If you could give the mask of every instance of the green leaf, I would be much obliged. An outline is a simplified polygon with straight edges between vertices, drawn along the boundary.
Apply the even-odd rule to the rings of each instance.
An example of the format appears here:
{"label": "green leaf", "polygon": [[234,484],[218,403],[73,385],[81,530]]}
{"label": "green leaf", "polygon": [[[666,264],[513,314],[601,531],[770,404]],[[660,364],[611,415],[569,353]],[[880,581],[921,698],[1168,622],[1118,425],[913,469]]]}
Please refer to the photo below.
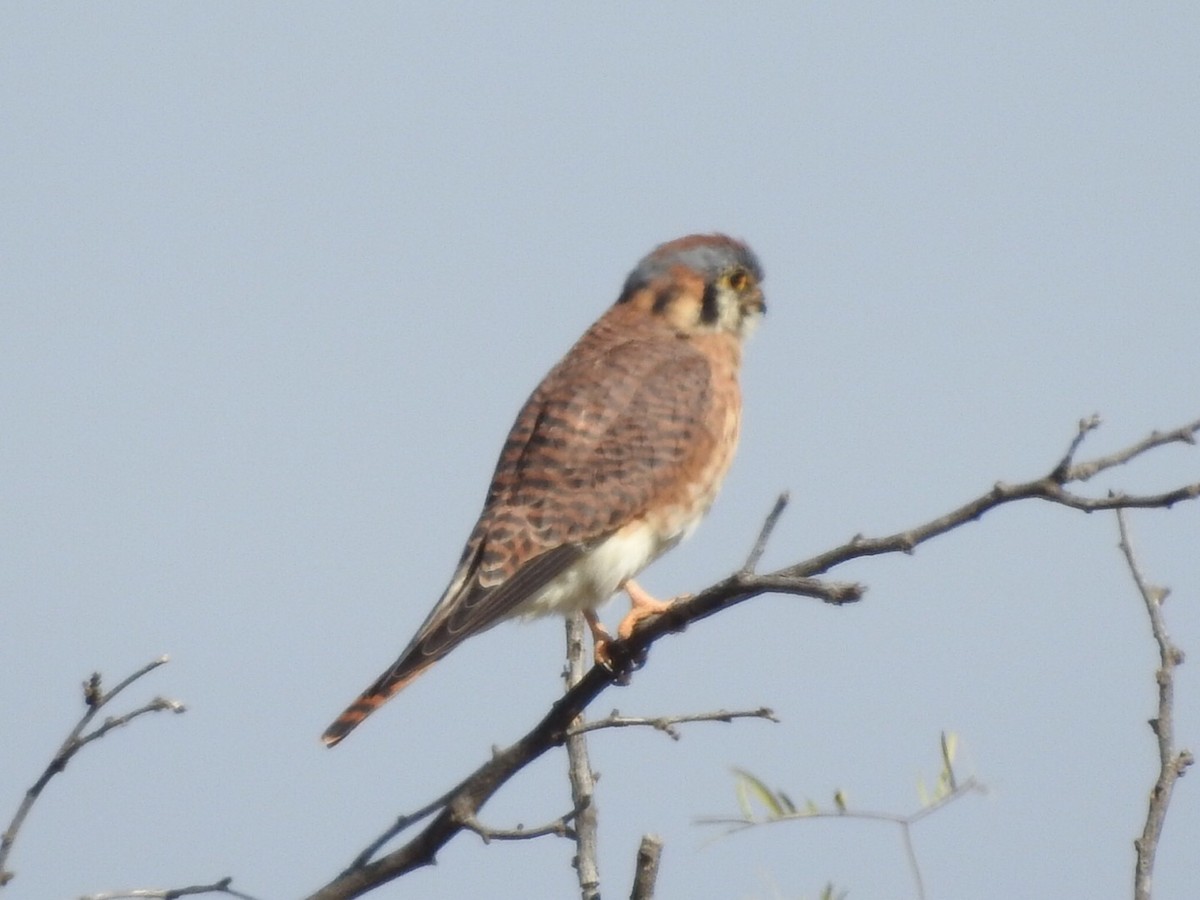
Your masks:
{"label": "green leaf", "polygon": [[781,790],[776,794],[784,810],[786,815],[795,815],[797,811],[795,804],[787,794]]}
{"label": "green leaf", "polygon": [[943,763],[943,777],[945,781],[948,793],[952,792],[957,788],[957,784],[953,768],[953,764],[958,748],[958,736],[953,732],[947,732],[943,731],[941,735],[941,748]]}
{"label": "green leaf", "polygon": [[943,761],[947,768],[952,769],[958,747],[958,735],[954,732],[942,732],[941,737],[941,744]]}
{"label": "green leaf", "polygon": [[[750,804],[751,798],[756,799],[766,810],[772,818],[779,818],[785,814],[783,806],[773,791],[769,788],[757,777],[743,769],[733,769],[739,780],[739,797],[745,797],[744,813]],[[752,813],[747,813],[747,818],[753,818]]]}

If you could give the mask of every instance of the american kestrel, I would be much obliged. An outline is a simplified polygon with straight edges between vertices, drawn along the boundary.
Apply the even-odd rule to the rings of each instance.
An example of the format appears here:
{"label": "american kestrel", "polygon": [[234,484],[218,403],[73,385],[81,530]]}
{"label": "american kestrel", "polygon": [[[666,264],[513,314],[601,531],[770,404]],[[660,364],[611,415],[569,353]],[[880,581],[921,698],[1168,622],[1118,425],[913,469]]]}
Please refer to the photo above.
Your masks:
{"label": "american kestrel", "polygon": [[616,301],[539,384],[520,411],[501,452],[483,508],[447,589],[401,655],[323,734],[324,744],[334,746],[378,707],[465,640],[510,617],[583,611],[596,637],[598,659],[608,638],[593,610],[623,588],[633,604],[618,633],[626,637],[639,619],[665,608],[632,580],[645,566],[690,534],[710,507],[734,455],[739,433],[741,402],[738,378],[744,341],[765,311],[761,267],[748,245],[722,235],[690,235],[659,246],[635,266]]}

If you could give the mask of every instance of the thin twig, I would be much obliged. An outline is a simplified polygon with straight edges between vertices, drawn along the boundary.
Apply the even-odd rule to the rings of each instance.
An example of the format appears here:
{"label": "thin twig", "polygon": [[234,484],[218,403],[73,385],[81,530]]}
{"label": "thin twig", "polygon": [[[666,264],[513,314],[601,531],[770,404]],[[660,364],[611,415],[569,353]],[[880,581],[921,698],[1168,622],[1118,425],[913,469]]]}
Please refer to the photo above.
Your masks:
{"label": "thin twig", "polygon": [[911,822],[902,822],[900,826],[906,857],[913,880],[917,900],[926,900],[925,885],[912,835]]}
{"label": "thin twig", "polygon": [[197,885],[179,888],[163,889],[139,889],[124,891],[103,892],[84,896],[79,900],[176,900],[181,897],[208,894],[222,894],[242,900],[256,900],[251,896],[235,890],[231,888],[232,878],[227,877],[208,885]]}
{"label": "thin twig", "polygon": [[741,575],[752,575],[755,571],[778,521],[788,504],[790,497],[788,492],[784,490],[778,497],[772,509],[763,523],[758,536],[747,558],[740,571]]}
{"label": "thin twig", "polygon": [[1071,466],[1068,480],[1077,481],[1086,481],[1100,472],[1126,463],[1138,456],[1158,447],[1174,443],[1195,444],[1200,428],[1200,418],[1179,428],[1164,432],[1154,431],[1144,439],[1126,448],[1082,464]]}
{"label": "thin twig", "polygon": [[176,713],[186,712],[184,705],[178,701],[161,697],[156,697],[144,705],[120,716],[108,718],[94,730],[79,738],[77,750],[83,746],[102,737],[112,730],[126,725],[135,719],[143,715],[156,712],[168,711]]}
{"label": "thin twig", "polygon": [[142,667],[127,677],[106,693],[102,689],[101,675],[94,673],[83,684],[83,695],[86,711],[55,753],[45,770],[27,791],[14,816],[0,838],[0,887],[6,885],[15,875],[5,867],[16,839],[28,815],[44,789],[54,776],[62,772],[70,761],[84,746],[102,737],[112,730],[124,726],[144,714],[161,711],[185,712],[184,704],[158,697],[146,705],[121,716],[108,719],[91,732],[84,733],[97,714],[125,689],[155,669],[167,663],[169,659],[164,655]]}
{"label": "thin twig", "polygon": [[1156,676],[1158,688],[1157,716],[1149,722],[1156,736],[1159,754],[1159,769],[1155,783],[1150,793],[1146,819],[1141,837],[1134,841],[1136,856],[1134,891],[1135,900],[1149,900],[1157,849],[1175,784],[1195,759],[1187,749],[1176,751],[1174,735],[1174,670],[1184,659],[1183,653],[1170,641],[1162,611],[1162,604],[1169,592],[1166,588],[1151,585],[1144,577],[1133,550],[1126,515],[1118,509],[1117,516],[1120,539],[1119,546],[1147,610],[1154,639],[1158,647],[1160,661]]}
{"label": "thin twig", "polygon": [[[595,775],[591,768],[586,739],[581,728],[586,721],[581,711],[574,721],[565,741],[568,759],[568,771],[575,817],[574,824],[576,851],[573,865],[577,872],[581,900],[600,900],[600,879],[598,867],[598,823],[594,797]],[[566,686],[569,692],[583,679],[586,670],[584,644],[584,618],[580,612],[567,617],[565,627],[567,650]]]}
{"label": "thin twig", "polygon": [[721,710],[705,713],[655,717],[635,717],[623,716],[615,709],[606,717],[589,721],[569,729],[568,734],[572,736],[607,728],[642,727],[650,727],[663,732],[675,740],[679,740],[682,736],[676,725],[694,722],[718,722],[729,723],[736,719],[745,718],[759,718],[775,723],[779,721],[772,709],[764,707],[753,710],[741,710],[731,711]]}
{"label": "thin twig", "polygon": [[344,876],[367,865],[386,844],[416,823],[445,808],[456,793],[456,788],[453,788],[414,812],[398,816],[396,820],[376,838],[367,845],[341,874]]}
{"label": "thin twig", "polygon": [[486,826],[473,816],[464,821],[464,828],[473,832],[481,837],[486,844],[492,841],[508,841],[529,840],[547,836],[565,837],[576,840],[575,830],[569,825],[576,816],[575,811],[571,811],[542,826],[528,828],[521,826],[511,829],[498,829]]}
{"label": "thin twig", "polygon": [[1079,420],[1077,432],[1063,457],[1052,472],[1050,476],[1061,483],[1069,479],[1069,475],[1076,453],[1086,437],[1090,432],[1100,427],[1101,421],[1099,414],[1094,414],[1090,417]]}
{"label": "thin twig", "polygon": [[652,834],[647,834],[642,837],[636,859],[635,871],[630,900],[652,900],[654,894],[663,845],[662,837]]}
{"label": "thin twig", "polygon": [[[1029,499],[1039,499],[1087,512],[1125,508],[1170,508],[1176,503],[1200,497],[1200,483],[1192,483],[1159,494],[1141,495],[1113,492],[1102,498],[1091,498],[1066,491],[1063,485],[1089,479],[1099,472],[1126,463],[1151,450],[1170,443],[1194,443],[1196,433],[1200,431],[1200,419],[1169,432],[1154,432],[1142,441],[1107,456],[1076,464],[1071,462],[1084,436],[1094,430],[1093,419],[1081,422],[1065,456],[1047,475],[1035,480],[1013,485],[998,483],[989,491],[948,513],[916,527],[879,538],[856,537],[838,547],[798,564],[779,570],[771,575],[783,582],[793,578],[818,576],[852,559],[897,552],[911,553],[922,543],[981,517],[990,510],[1009,503]],[[841,602],[853,602],[854,598]]]}

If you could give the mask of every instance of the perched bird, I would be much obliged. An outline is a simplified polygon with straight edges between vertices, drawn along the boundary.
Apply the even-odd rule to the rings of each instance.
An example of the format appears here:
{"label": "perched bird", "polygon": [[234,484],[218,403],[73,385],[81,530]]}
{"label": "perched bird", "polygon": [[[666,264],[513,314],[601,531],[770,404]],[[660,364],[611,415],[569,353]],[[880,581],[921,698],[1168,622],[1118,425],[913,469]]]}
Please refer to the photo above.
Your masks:
{"label": "perched bird", "polygon": [[596,639],[597,660],[603,661],[608,636],[593,610],[622,588],[633,604],[618,633],[627,637],[639,620],[666,607],[632,581],[645,566],[690,534],[710,507],[731,462],[738,440],[741,406],[738,378],[743,342],[766,309],[760,285],[763,274],[755,255],[744,243],[722,235],[693,235],[662,244],[640,261],[627,278],[619,298],[539,384],[520,411],[501,452],[482,511],[447,589],[401,655],[323,734],[324,744],[334,746],[383,703],[465,640],[510,617],[583,611]]}

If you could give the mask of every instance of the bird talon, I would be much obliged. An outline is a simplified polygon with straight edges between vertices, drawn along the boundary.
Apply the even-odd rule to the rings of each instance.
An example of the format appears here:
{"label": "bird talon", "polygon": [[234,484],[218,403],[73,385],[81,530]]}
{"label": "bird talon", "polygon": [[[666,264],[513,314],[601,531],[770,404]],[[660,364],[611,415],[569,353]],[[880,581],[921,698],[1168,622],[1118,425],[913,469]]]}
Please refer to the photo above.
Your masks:
{"label": "bird talon", "polygon": [[596,641],[595,649],[595,663],[606,670],[614,683],[620,686],[625,686],[630,683],[632,672],[642,667],[646,663],[647,655],[643,650],[636,658],[625,654],[613,654],[612,649],[616,642],[609,638]]}
{"label": "bird talon", "polygon": [[614,639],[599,620],[594,611],[588,611],[583,614],[593,634],[595,663],[609,673],[614,683],[623,686],[630,682],[632,672],[642,667],[645,663],[647,656],[645,649],[634,658],[626,652],[621,652],[624,648],[620,641]]}
{"label": "bird talon", "polygon": [[604,668],[611,673],[616,674],[619,667],[610,650],[614,640],[611,635],[600,621],[594,610],[586,610],[583,615],[593,637],[594,657],[596,664]]}
{"label": "bird talon", "polygon": [[610,651],[611,639],[596,639],[594,647],[594,654],[595,664],[615,673],[616,669],[616,665],[614,660]]}

